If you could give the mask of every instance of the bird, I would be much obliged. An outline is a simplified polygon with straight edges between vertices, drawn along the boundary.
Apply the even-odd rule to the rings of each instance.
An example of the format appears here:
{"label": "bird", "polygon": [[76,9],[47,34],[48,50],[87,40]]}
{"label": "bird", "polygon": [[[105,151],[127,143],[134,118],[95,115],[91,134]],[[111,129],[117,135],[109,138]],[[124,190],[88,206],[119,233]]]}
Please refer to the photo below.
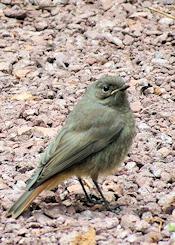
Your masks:
{"label": "bird", "polygon": [[101,175],[108,175],[113,173],[124,159],[128,152],[135,136],[135,119],[129,103],[126,91],[129,87],[119,75],[113,76],[105,75],[88,86],[84,95],[69,114],[64,125],[42,155],[36,169],[30,178],[26,182],[26,190],[18,199],[7,212],[7,216],[15,218],[19,216],[29,207],[32,202],[42,191],[53,189],[67,179],[76,176],[80,183],[87,199],[92,201],[86,190],[82,178],[87,176],[91,178],[105,204],[108,204],[98,183],[98,177]]}

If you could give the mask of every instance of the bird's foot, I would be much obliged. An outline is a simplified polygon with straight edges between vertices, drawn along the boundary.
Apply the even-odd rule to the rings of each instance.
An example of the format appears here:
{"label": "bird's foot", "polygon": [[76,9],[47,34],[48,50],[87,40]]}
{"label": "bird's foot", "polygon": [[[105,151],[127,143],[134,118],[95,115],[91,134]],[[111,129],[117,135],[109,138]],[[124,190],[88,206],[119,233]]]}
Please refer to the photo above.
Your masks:
{"label": "bird's foot", "polygon": [[85,197],[84,202],[89,206],[90,204],[90,206],[98,204],[98,205],[101,204],[99,205],[104,204],[103,200],[94,195],[89,195]]}

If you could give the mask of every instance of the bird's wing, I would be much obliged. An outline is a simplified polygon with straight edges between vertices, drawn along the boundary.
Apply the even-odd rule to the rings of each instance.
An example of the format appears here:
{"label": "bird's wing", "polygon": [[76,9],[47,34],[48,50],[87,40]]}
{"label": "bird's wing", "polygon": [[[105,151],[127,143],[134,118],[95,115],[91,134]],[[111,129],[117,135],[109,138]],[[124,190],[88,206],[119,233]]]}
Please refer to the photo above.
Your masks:
{"label": "bird's wing", "polygon": [[43,157],[44,161],[40,165],[33,177],[28,181],[28,189],[32,189],[38,186],[53,176],[65,170],[75,164],[80,162],[89,156],[101,150],[118,137],[122,130],[124,126],[123,122],[117,119],[117,122],[110,127],[110,125],[98,127],[93,127],[86,131],[79,132],[70,130],[61,131],[61,137],[51,145],[45,153]]}

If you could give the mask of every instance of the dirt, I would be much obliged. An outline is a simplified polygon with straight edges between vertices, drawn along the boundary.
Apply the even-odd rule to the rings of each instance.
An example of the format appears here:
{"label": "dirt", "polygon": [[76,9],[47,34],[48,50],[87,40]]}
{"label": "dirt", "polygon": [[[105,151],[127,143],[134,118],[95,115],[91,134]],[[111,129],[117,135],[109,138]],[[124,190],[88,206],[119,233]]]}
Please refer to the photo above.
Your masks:
{"label": "dirt", "polygon": [[[79,244],[83,245],[92,244],[126,244],[157,244],[162,245],[175,244],[175,229],[172,228],[175,221],[175,89],[175,20],[149,9],[153,8],[175,16],[174,1],[167,0],[159,1],[141,1],[137,0],[129,1],[120,0],[114,1],[73,0],[67,1],[38,1],[2,0],[0,4],[0,18],[1,22],[0,35],[0,104],[1,108],[0,119],[0,244]],[[45,192],[35,200],[30,209],[17,219],[5,218],[6,211],[23,191],[25,187],[25,180],[30,177],[36,165],[40,155],[56,133],[62,127],[67,115],[84,92],[87,85],[105,74],[120,74],[130,84],[129,93],[129,99],[137,121],[137,135],[131,150],[125,161],[114,175],[103,178],[99,181],[106,197],[114,207],[120,205],[120,210],[116,213],[106,211],[104,207],[100,205],[89,206],[86,202],[82,191],[76,178],[69,179],[59,186],[57,190]],[[91,181],[87,179],[88,192],[98,196]]]}

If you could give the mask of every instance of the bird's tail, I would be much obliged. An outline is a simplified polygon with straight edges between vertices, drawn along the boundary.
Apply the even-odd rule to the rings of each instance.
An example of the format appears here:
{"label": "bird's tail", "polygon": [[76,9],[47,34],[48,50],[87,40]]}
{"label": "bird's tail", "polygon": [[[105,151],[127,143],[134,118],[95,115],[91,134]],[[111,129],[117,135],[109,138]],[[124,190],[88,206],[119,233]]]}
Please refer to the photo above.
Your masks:
{"label": "bird's tail", "polygon": [[8,217],[11,216],[14,218],[16,218],[26,209],[27,209],[34,199],[44,190],[49,190],[54,188],[63,181],[69,177],[72,174],[69,173],[65,174],[57,175],[46,181],[39,186],[34,189],[28,190],[23,194],[19,197],[19,198],[8,211],[7,214]]}
{"label": "bird's tail", "polygon": [[38,188],[31,190],[27,191],[20,196],[19,198],[8,211],[7,216],[12,216],[13,218],[17,218],[31,203],[42,191],[44,189],[39,187],[43,187],[41,186],[38,187]]}

